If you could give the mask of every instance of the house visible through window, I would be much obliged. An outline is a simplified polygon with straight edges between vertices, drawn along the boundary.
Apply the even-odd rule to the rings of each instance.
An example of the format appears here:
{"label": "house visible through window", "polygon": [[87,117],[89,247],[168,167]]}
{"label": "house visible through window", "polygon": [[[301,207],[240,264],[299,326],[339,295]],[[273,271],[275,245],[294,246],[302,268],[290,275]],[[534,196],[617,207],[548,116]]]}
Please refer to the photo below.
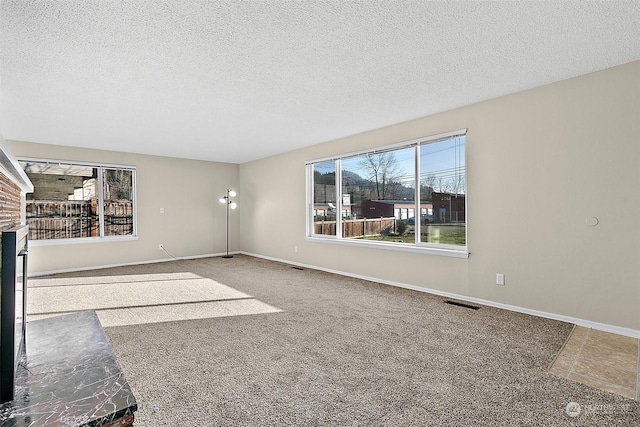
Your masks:
{"label": "house visible through window", "polygon": [[29,226],[29,240],[79,239],[84,238],[92,239],[119,236],[135,236],[135,168],[105,165],[22,159],[18,161],[34,185],[34,192],[26,195],[26,222]]}
{"label": "house visible through window", "polygon": [[308,163],[309,237],[322,237],[354,242],[380,242],[401,246],[431,247],[441,249],[466,250],[466,201],[465,130],[433,137],[429,137],[371,151],[350,154]]}
{"label": "house visible through window", "polygon": [[313,234],[336,236],[337,215],[336,188],[336,166],[334,161],[330,162],[323,162],[312,165],[312,172],[314,176],[313,201],[312,213],[313,219]]}

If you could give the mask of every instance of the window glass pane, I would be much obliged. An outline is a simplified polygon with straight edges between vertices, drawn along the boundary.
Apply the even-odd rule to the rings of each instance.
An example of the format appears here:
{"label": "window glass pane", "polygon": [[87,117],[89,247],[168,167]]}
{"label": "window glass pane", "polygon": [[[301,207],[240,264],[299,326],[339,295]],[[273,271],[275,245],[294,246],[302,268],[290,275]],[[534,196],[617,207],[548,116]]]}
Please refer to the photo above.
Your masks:
{"label": "window glass pane", "polygon": [[34,240],[88,237],[95,237],[99,235],[99,228],[97,202],[97,168],[92,167],[54,163],[21,161],[21,165],[34,186],[34,192],[26,195],[26,221],[29,226],[29,239]]}
{"label": "window glass pane", "polygon": [[313,171],[313,234],[320,235],[336,235],[336,215],[337,211],[336,190],[336,161],[328,161],[312,165]]}
{"label": "window glass pane", "polygon": [[[20,160],[19,162],[34,185],[34,192],[26,195],[26,222],[30,226],[29,238],[33,240],[82,238],[98,238],[106,236],[127,236],[134,235],[134,192],[135,170],[76,164],[67,164],[54,161],[42,161]],[[99,178],[102,178],[102,187],[99,186]],[[104,203],[100,205],[101,198]]]}
{"label": "window glass pane", "polygon": [[341,160],[343,207],[342,238],[370,240],[398,243],[415,243],[414,231],[415,199],[415,148],[410,147],[401,149],[377,153],[365,154]]}
{"label": "window glass pane", "polygon": [[425,144],[421,145],[420,150],[420,242],[466,246],[465,204],[466,188],[465,155],[465,138],[461,136],[443,141]]}
{"label": "window glass pane", "polygon": [[122,169],[105,169],[103,177],[104,217],[104,236],[134,235],[133,224],[133,171]]}

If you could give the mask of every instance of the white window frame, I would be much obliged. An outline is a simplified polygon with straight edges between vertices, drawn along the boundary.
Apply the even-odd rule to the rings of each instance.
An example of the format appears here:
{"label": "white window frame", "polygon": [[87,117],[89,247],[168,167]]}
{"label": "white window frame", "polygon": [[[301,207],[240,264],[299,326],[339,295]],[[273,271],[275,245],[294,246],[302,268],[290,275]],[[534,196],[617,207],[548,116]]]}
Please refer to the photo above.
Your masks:
{"label": "white window frame", "polygon": [[[420,193],[420,145],[437,142],[461,136],[466,136],[467,128],[439,134],[388,145],[371,150],[365,150],[316,159],[305,162],[306,174],[306,204],[305,209],[306,221],[305,240],[312,242],[335,244],[350,246],[382,249],[392,251],[407,252],[427,254],[460,258],[468,258],[468,233],[466,233],[465,245],[453,245],[419,242],[420,230],[420,220],[415,221],[415,227],[416,242],[411,244],[380,242],[368,240],[358,240],[342,238],[342,220],[341,215],[336,215],[336,235],[322,235],[313,233],[314,227],[314,182],[313,165],[321,162],[336,161],[336,204],[337,212],[342,212],[342,195],[341,159],[412,147],[415,149],[415,203],[414,212],[421,212]],[[465,228],[468,223],[467,197],[465,197]],[[465,143],[465,178],[466,174],[466,141]]]}
{"label": "white window frame", "polygon": [[[138,240],[137,231],[137,191],[136,174],[137,170],[136,166],[116,164],[79,161],[25,157],[19,157],[17,162],[34,162],[98,168],[98,181],[97,185],[98,189],[99,237],[82,237],[55,239],[29,240],[29,246],[43,246],[109,242]],[[122,169],[132,171],[133,234],[129,235],[108,236],[104,236],[104,171],[108,169]]]}

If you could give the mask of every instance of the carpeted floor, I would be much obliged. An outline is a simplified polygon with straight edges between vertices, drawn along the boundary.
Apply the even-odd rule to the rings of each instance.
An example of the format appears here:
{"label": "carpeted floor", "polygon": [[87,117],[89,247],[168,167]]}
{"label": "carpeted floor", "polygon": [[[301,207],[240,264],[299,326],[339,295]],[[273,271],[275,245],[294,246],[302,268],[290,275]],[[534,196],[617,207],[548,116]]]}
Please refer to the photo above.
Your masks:
{"label": "carpeted floor", "polygon": [[507,426],[640,425],[640,403],[554,376],[547,371],[571,331],[573,325],[487,307],[475,310],[445,304],[441,297],[311,270],[296,270],[287,265],[241,255],[231,259],[213,258],[56,275],[56,281],[71,277],[74,284],[113,276],[155,274],[184,274],[210,279],[283,311],[279,312],[104,328],[138,401],[135,426],[443,426]]}

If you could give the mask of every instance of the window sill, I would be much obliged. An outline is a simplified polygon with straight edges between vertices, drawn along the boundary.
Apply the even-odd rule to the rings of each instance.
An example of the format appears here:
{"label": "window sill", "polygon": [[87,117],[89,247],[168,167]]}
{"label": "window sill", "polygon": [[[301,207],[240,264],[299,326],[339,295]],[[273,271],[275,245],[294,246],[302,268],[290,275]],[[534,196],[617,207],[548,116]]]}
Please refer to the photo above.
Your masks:
{"label": "window sill", "polygon": [[390,243],[370,241],[343,239],[328,237],[307,236],[305,240],[310,242],[325,243],[365,248],[380,249],[390,251],[417,253],[439,256],[459,258],[467,259],[470,255],[465,246],[459,249],[443,248],[438,248],[430,246],[423,246],[403,244]]}
{"label": "window sill", "polygon": [[46,240],[29,240],[29,246],[32,247],[48,246],[65,245],[75,244],[98,243],[116,242],[131,241],[137,241],[139,237],[135,236],[114,236],[112,237],[108,237],[100,238],[96,237],[84,238],[52,239]]}

